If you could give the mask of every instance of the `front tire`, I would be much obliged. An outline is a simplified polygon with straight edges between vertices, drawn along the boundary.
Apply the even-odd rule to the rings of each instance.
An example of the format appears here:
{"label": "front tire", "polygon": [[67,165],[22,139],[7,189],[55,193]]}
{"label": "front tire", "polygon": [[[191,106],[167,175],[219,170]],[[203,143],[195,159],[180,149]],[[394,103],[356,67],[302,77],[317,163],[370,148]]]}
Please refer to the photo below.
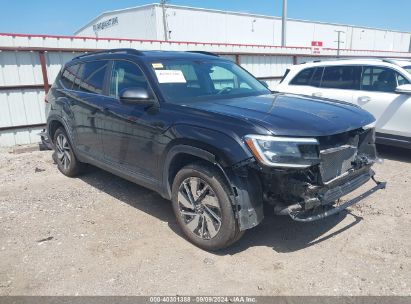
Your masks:
{"label": "front tire", "polygon": [[82,171],[84,164],[78,161],[75,155],[71,144],[66,132],[63,128],[58,128],[55,133],[53,138],[54,148],[55,151],[53,157],[55,161],[60,172],[69,177],[73,177],[78,175]]}
{"label": "front tire", "polygon": [[243,232],[239,231],[238,224],[235,218],[233,208],[229,194],[229,189],[219,171],[211,166],[201,163],[194,163],[183,168],[177,173],[172,186],[172,203],[174,212],[178,223],[187,239],[202,249],[213,251],[221,249],[231,245],[243,235]]}

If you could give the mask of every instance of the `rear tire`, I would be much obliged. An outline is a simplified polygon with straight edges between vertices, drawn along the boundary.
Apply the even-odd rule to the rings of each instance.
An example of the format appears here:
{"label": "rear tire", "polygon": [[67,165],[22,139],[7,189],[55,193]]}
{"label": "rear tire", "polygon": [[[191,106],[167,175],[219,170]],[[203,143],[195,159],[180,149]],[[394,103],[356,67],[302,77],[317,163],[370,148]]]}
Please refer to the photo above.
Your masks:
{"label": "rear tire", "polygon": [[70,141],[65,130],[62,128],[58,128],[55,133],[53,138],[54,148],[53,158],[56,163],[58,168],[60,172],[69,177],[74,177],[81,173],[84,166],[84,164],[78,161],[77,157],[75,155]]}
{"label": "rear tire", "polygon": [[172,203],[174,212],[178,223],[187,239],[199,247],[206,250],[213,251],[219,250],[229,246],[240,239],[243,234],[239,229],[234,213],[233,208],[229,194],[229,188],[226,184],[224,179],[216,168],[203,163],[195,163],[186,166],[177,173],[172,186]]}

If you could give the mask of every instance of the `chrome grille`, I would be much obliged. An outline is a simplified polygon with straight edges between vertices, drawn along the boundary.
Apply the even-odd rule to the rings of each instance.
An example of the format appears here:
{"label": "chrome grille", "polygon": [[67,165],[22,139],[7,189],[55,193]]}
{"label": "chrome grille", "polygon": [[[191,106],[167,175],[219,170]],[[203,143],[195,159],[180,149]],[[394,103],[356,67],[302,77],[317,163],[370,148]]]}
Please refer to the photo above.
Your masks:
{"label": "chrome grille", "polygon": [[357,148],[353,146],[349,145],[344,145],[339,147],[327,149],[320,152],[320,157],[321,161],[320,170],[323,182],[327,182],[343,174],[349,170],[352,166],[352,162],[354,161],[357,154]]}

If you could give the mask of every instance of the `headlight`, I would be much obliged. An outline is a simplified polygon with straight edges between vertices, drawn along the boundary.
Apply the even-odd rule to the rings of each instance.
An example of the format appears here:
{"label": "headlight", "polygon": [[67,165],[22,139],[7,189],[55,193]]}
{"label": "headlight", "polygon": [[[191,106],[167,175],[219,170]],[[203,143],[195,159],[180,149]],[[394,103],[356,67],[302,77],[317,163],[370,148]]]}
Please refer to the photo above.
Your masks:
{"label": "headlight", "polygon": [[243,139],[249,148],[258,161],[265,165],[273,167],[305,168],[317,163],[319,159],[318,154],[318,141],[314,138],[296,138],[271,136],[255,135],[248,135]]}

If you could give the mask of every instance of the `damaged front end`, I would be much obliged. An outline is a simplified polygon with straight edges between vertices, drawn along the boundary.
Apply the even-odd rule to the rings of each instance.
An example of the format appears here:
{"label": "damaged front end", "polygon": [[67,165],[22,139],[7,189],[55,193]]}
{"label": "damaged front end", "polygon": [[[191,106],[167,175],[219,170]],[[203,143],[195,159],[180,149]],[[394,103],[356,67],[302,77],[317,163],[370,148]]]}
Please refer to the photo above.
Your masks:
{"label": "damaged front end", "polygon": [[[339,134],[308,139],[301,138],[297,139],[246,137],[245,141],[258,161],[248,165],[248,170],[257,171],[261,184],[263,196],[263,200],[274,206],[275,213],[281,215],[288,215],[296,221],[315,221],[337,213],[358,202],[375,191],[385,188],[386,183],[375,181],[374,172],[371,168],[374,163],[379,161],[376,153],[374,128],[362,128]],[[371,178],[376,182],[376,186],[359,196],[338,206],[336,204],[338,200],[368,182]]]}

